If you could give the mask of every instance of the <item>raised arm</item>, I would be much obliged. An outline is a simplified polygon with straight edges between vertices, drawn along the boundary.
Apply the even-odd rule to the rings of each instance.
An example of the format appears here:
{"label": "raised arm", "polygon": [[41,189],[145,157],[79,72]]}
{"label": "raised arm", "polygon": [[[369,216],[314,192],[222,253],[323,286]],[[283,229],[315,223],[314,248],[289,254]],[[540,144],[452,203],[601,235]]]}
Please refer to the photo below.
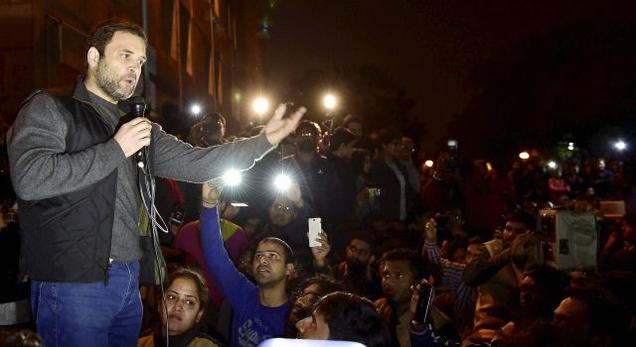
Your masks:
{"label": "raised arm", "polygon": [[199,183],[205,182],[220,176],[228,169],[245,170],[250,168],[281,141],[294,130],[305,112],[304,108],[300,108],[289,117],[283,117],[287,108],[283,104],[277,108],[262,134],[248,139],[240,140],[218,146],[206,148],[194,147],[167,134],[157,124],[152,131],[155,135],[154,148],[154,153],[155,174],[162,177],[166,177],[188,182]]}
{"label": "raised arm", "polygon": [[232,262],[228,253],[224,246],[220,228],[218,210],[217,205],[220,194],[220,190],[209,183],[205,183],[202,189],[202,206],[200,216],[200,229],[201,243],[206,267],[214,277],[225,296],[229,299],[233,307],[238,307],[247,295],[256,289],[255,285],[250,282],[245,276],[238,271]]}
{"label": "raised arm", "polygon": [[53,197],[79,190],[98,182],[116,169],[118,165],[144,145],[148,144],[150,133],[150,123],[145,120],[138,118],[122,126],[113,137],[105,141],[72,153],[67,150],[66,137],[73,130],[68,113],[53,97],[47,94],[38,94],[20,111],[16,120],[8,134],[8,151],[11,168],[12,182],[18,196],[25,200],[35,200]]}

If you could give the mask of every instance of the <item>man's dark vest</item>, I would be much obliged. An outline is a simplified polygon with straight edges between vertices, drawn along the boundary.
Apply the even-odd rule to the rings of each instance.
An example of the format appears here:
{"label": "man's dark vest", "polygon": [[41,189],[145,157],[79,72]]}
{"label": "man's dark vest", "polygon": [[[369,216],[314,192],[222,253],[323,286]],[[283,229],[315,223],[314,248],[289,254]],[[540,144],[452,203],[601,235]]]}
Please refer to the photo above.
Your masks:
{"label": "man's dark vest", "polygon": [[[117,183],[117,169],[102,180],[83,189],[66,194],[41,200],[29,201],[18,200],[22,243],[22,253],[23,268],[32,280],[60,282],[95,282],[105,280],[108,272]],[[65,153],[73,153],[106,141],[112,137],[114,131],[90,105],[65,95],[51,95],[58,105],[59,112],[67,119],[68,128]]]}

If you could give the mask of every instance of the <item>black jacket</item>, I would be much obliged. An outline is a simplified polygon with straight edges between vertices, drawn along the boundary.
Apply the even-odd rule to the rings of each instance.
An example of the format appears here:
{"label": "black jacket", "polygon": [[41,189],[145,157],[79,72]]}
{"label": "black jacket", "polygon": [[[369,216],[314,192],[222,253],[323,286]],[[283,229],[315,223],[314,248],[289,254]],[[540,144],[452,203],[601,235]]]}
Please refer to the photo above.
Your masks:
{"label": "black jacket", "polygon": [[[33,280],[61,282],[96,282],[105,279],[108,271],[117,181],[117,169],[100,181],[83,189],[59,196],[39,200],[27,201],[18,199],[22,244],[21,252],[23,269]],[[68,118],[69,130],[66,140],[67,152],[76,152],[105,141],[112,137],[112,130],[90,104],[73,97],[61,94],[51,94],[58,105],[59,109],[68,111],[63,113]]]}

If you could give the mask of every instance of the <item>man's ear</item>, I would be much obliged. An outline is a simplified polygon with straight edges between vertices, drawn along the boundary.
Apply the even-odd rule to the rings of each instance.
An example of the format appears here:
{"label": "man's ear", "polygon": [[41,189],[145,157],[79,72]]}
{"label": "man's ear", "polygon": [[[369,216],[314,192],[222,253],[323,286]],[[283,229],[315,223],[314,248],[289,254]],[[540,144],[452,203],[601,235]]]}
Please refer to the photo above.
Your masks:
{"label": "man's ear", "polygon": [[98,50],[94,47],[90,47],[88,51],[87,52],[87,58],[86,56],[88,67],[91,68],[96,68],[99,62],[100,58],[100,54]]}
{"label": "man's ear", "polygon": [[203,315],[204,311],[202,308],[198,313],[195,320],[196,323],[199,323]]}
{"label": "man's ear", "polygon": [[374,263],[376,259],[375,255],[372,255],[369,260],[369,264],[373,264]]}
{"label": "man's ear", "polygon": [[287,264],[286,265],[286,271],[285,273],[287,277],[293,275],[295,270],[294,265],[293,263],[289,263]]}

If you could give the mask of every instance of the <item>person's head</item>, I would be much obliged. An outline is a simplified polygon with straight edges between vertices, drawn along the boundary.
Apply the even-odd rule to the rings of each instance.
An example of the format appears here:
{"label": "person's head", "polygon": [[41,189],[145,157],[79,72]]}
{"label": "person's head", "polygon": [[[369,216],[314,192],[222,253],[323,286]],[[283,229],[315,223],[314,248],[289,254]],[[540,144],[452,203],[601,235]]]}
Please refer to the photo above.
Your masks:
{"label": "person's head", "polygon": [[318,144],[321,136],[321,131],[320,127],[317,123],[306,120],[300,121],[300,123],[296,131],[297,137],[297,141],[298,151],[308,153],[317,151]]}
{"label": "person's head", "polygon": [[242,207],[234,205],[230,199],[227,200],[221,201],[219,208],[221,212],[221,217],[226,220],[230,221],[234,221],[237,216],[240,212]]}
{"label": "person's head", "polygon": [[559,345],[597,345],[610,346],[612,339],[620,339],[629,327],[629,319],[622,304],[617,301],[607,292],[601,288],[587,287],[583,288],[570,289],[566,296],[555,310],[552,324],[558,336]]}
{"label": "person's head", "polygon": [[266,237],[259,241],[253,255],[252,266],[252,273],[258,285],[262,287],[274,287],[286,281],[287,277],[293,273],[294,269],[294,255],[290,246],[284,240],[274,237]]}
{"label": "person's head", "polygon": [[504,244],[509,246],[517,236],[526,232],[532,230],[536,227],[536,220],[533,216],[528,213],[524,211],[516,211],[511,215],[507,218],[503,233],[502,235]]}
{"label": "person's head", "polygon": [[88,90],[112,103],[127,99],[133,94],[140,76],[142,67],[146,60],[147,39],[143,29],[133,23],[110,21],[97,27],[89,37],[87,41],[88,48],[86,55],[88,69],[86,83]]}
{"label": "person's head", "polygon": [[357,175],[361,175],[365,176],[370,174],[371,171],[372,161],[371,153],[368,150],[356,148],[353,152],[351,157],[351,161],[350,161],[354,171]]}
{"label": "person's head", "polygon": [[207,147],[221,144],[225,136],[226,124],[225,118],[219,113],[214,112],[208,114],[199,122],[193,125],[190,130],[189,139],[188,139],[191,144],[202,147]]}
{"label": "person's head", "polygon": [[329,147],[332,154],[338,157],[347,159],[351,159],[353,153],[355,149],[355,145],[357,141],[356,136],[352,132],[344,128],[340,127],[335,130],[330,139]]}
{"label": "person's head", "polygon": [[300,285],[298,290],[295,292],[291,301],[292,305],[288,322],[291,326],[295,326],[297,322],[307,317],[311,316],[314,306],[321,298],[330,293],[342,290],[341,285],[328,277],[320,276],[315,276],[306,280]]}
{"label": "person's head", "polygon": [[268,209],[269,219],[272,224],[277,227],[284,227],[290,224],[296,217],[297,213],[293,203],[289,199],[282,195],[278,195],[274,200]]}
{"label": "person's head", "polygon": [[298,322],[297,327],[302,338],[324,340],[338,340],[358,342],[370,347],[385,346],[389,345],[389,334],[372,302],[367,299],[354,294],[342,292],[336,292],[327,295],[318,301],[312,315]]}
{"label": "person's head", "polygon": [[360,117],[356,115],[349,114],[345,118],[343,122],[343,126],[356,136],[357,140],[358,139],[362,138],[363,134],[363,126],[362,121]]}
{"label": "person's head", "polygon": [[548,265],[543,265],[529,270],[524,273],[520,286],[519,301],[521,310],[526,314],[535,313],[545,317],[549,317],[554,309],[560,303],[562,291],[568,283],[567,276],[555,268]]}
{"label": "person's head", "polygon": [[400,159],[402,152],[403,145],[402,140],[402,136],[401,132],[395,129],[383,129],[380,133],[381,144],[383,152],[385,158],[393,159],[395,160]]}
{"label": "person's head", "polygon": [[168,283],[163,300],[161,300],[159,307],[159,312],[162,323],[162,330],[168,322],[168,336],[179,335],[193,328],[202,318],[208,303],[208,288],[205,280],[200,273],[190,269],[184,268],[179,268],[171,273],[168,278]]}
{"label": "person's head", "polygon": [[468,240],[462,237],[459,237],[448,241],[446,245],[446,252],[448,259],[454,262],[459,263],[466,263],[467,254]]}
{"label": "person's head", "polygon": [[375,239],[371,233],[367,231],[359,231],[353,235],[347,246],[345,257],[347,264],[351,267],[359,268],[367,266],[374,261],[374,249]]}
{"label": "person's head", "polygon": [[386,298],[396,303],[401,304],[408,303],[411,296],[410,287],[425,276],[425,265],[421,259],[415,251],[404,248],[397,248],[384,253],[380,261],[380,274],[382,278],[382,286],[383,292]]}

